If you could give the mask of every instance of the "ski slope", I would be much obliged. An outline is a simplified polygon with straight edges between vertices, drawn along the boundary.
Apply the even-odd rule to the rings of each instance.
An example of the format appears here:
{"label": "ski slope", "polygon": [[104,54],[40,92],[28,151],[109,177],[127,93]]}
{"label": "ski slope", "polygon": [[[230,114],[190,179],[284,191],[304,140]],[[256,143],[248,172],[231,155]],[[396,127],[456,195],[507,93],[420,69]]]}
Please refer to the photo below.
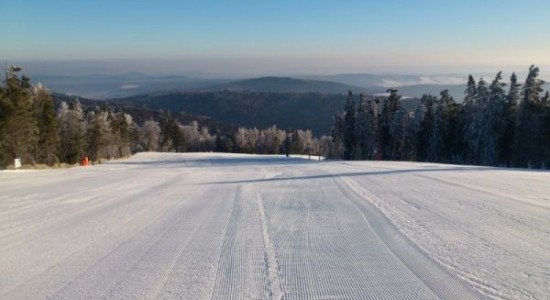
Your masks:
{"label": "ski slope", "polygon": [[128,159],[90,167],[42,171],[0,171],[0,299],[389,299],[548,299],[550,292],[550,173],[532,171],[403,162],[354,162],[320,161],[284,157],[225,154],[180,154],[142,153]]}

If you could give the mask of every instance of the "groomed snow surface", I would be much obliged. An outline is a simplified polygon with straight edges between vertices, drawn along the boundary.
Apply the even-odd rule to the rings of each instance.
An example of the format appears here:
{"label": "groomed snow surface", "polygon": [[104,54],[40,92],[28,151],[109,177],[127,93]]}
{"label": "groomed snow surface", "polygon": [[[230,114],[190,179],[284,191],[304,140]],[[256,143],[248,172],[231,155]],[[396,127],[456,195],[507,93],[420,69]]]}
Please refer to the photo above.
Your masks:
{"label": "groomed snow surface", "polygon": [[420,163],[319,161],[285,157],[223,154],[177,154],[143,153],[128,159],[95,166],[43,171],[0,171],[0,299],[13,299],[369,299],[550,299],[550,172],[543,172]]}

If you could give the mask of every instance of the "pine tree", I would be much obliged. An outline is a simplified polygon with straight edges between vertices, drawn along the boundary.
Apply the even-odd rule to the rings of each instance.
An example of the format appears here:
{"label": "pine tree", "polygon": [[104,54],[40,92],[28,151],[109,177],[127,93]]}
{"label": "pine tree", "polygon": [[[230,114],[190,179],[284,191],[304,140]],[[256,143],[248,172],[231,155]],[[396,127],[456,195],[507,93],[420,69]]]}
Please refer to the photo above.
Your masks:
{"label": "pine tree", "polygon": [[542,165],[544,152],[542,144],[542,125],[543,121],[542,110],[542,102],[540,97],[543,81],[538,78],[539,72],[539,67],[531,66],[522,91],[521,100],[518,106],[516,117],[516,125],[513,150],[514,154],[514,165],[518,167],[539,167]]}
{"label": "pine tree", "polygon": [[511,166],[513,157],[513,148],[516,124],[516,114],[520,96],[520,84],[517,83],[517,77],[515,73],[513,73],[510,78],[510,85],[504,109],[504,131],[499,143],[500,155],[499,162],[507,166]]}
{"label": "pine tree", "polygon": [[390,94],[388,98],[383,101],[381,114],[379,121],[379,147],[380,147],[383,159],[399,159],[401,156],[401,150],[404,140],[404,135],[408,116],[406,111],[401,108],[400,99],[402,97],[397,94],[397,90],[389,89],[388,91]]}
{"label": "pine tree", "polygon": [[[160,129],[161,129],[160,146],[163,151],[171,151],[180,152],[184,150],[184,137],[179,128],[179,126],[176,121],[173,117],[170,112],[166,111],[162,111],[159,123]],[[199,139],[198,128],[197,129],[197,134],[195,143],[199,149],[200,147],[200,143]]]}
{"label": "pine tree", "polygon": [[371,139],[370,133],[369,118],[370,118],[368,110],[369,102],[368,104],[367,98],[364,94],[360,94],[360,102],[357,110],[356,125],[355,127],[356,131],[357,144],[356,147],[356,159],[362,159],[360,160],[370,159],[372,154],[370,147]]}
{"label": "pine tree", "polygon": [[[486,82],[481,78],[474,90],[469,79],[464,102],[464,128],[465,156],[467,162],[473,164],[479,164],[480,162],[481,152],[484,147],[482,134],[484,119],[484,108],[489,96],[489,91]],[[474,95],[471,91],[475,91]]]}
{"label": "pine tree", "polygon": [[343,147],[344,124],[344,118],[343,114],[336,114],[333,118],[333,122],[331,130],[331,134],[333,143],[333,147],[331,151],[332,155],[331,156],[337,159],[342,158],[342,154],[344,146]]}
{"label": "pine tree", "polygon": [[342,157],[346,160],[350,160],[354,158],[355,152],[356,141],[355,122],[355,101],[351,91],[349,91],[345,109],[344,121],[343,136],[344,156]]}
{"label": "pine tree", "polygon": [[550,169],[550,100],[550,96],[548,90],[545,95],[543,103],[545,103],[544,110],[544,119],[542,132],[544,147],[544,158],[543,165],[546,169]]}
{"label": "pine tree", "polygon": [[112,153],[114,157],[119,158],[127,156],[131,154],[132,143],[133,136],[135,130],[132,118],[130,115],[123,112],[119,112],[115,113],[109,113],[109,119],[111,126],[111,131],[113,138],[112,143]]}
{"label": "pine tree", "polygon": [[441,101],[443,108],[443,123],[444,127],[442,141],[443,141],[442,154],[441,154],[443,162],[459,163],[463,162],[462,153],[463,146],[462,139],[461,107],[458,103],[455,102],[454,98],[450,95],[448,90],[445,90],[440,93],[441,97]]}
{"label": "pine tree", "polygon": [[465,91],[465,96],[463,103],[466,107],[467,106],[473,103],[477,93],[477,88],[476,83],[474,77],[470,74],[468,78],[467,85],[467,87]]}
{"label": "pine tree", "polygon": [[446,128],[444,116],[444,106],[443,99],[435,100],[435,105],[433,115],[433,120],[431,126],[431,134],[428,139],[428,150],[427,157],[428,161],[434,162],[438,162],[442,161],[443,150],[444,146],[444,141]]}
{"label": "pine tree", "polygon": [[12,163],[14,158],[21,158],[23,163],[34,163],[36,151],[35,147],[38,136],[38,129],[33,112],[33,98],[31,95],[31,87],[29,78],[25,76],[19,78],[18,73],[21,69],[17,67],[11,67],[6,74],[5,86],[0,91],[0,154],[2,161],[0,164],[7,165]]}
{"label": "pine tree", "polygon": [[483,165],[489,165],[494,166],[498,165],[500,156],[499,149],[499,142],[504,134],[505,124],[504,119],[505,115],[504,110],[506,101],[506,97],[504,89],[505,84],[501,82],[502,78],[502,72],[499,72],[489,87],[489,96],[483,103],[482,109],[483,111],[483,120],[481,130],[481,137],[482,147],[480,153],[480,163]]}
{"label": "pine tree", "polygon": [[402,160],[413,161],[423,161],[419,156],[418,149],[419,151],[419,142],[420,132],[422,129],[422,124],[424,120],[425,112],[424,108],[422,104],[422,100],[427,95],[423,95],[420,103],[415,110],[409,123],[406,130],[406,135],[404,141],[402,153]]}
{"label": "pine tree", "polygon": [[59,161],[57,154],[59,146],[58,126],[55,111],[55,105],[50,92],[41,85],[40,84],[33,88],[33,96],[35,97],[34,106],[35,119],[37,123],[38,135],[37,143],[35,149],[36,149],[35,160],[39,163],[44,163],[51,166]]}
{"label": "pine tree", "polygon": [[56,116],[59,127],[58,127],[60,142],[60,155],[63,161],[72,164],[80,162],[82,158],[86,155],[86,147],[87,145],[86,140],[87,124],[84,116],[84,112],[78,99],[69,106],[66,102],[62,102]]}
{"label": "pine tree", "polygon": [[416,132],[417,136],[416,140],[418,141],[416,145],[416,156],[419,161],[429,161],[429,151],[430,139],[433,135],[434,128],[433,127],[435,123],[434,119],[435,117],[435,110],[437,101],[436,97],[429,95],[423,95],[421,99],[420,104],[415,114],[415,118],[420,118],[418,129]]}
{"label": "pine tree", "polygon": [[110,159],[113,154],[109,148],[118,138],[113,136],[111,126],[112,121],[109,116],[109,112],[105,111],[96,111],[88,113],[87,143],[88,147],[86,152],[89,154],[92,161],[97,161],[101,164],[101,158]]}

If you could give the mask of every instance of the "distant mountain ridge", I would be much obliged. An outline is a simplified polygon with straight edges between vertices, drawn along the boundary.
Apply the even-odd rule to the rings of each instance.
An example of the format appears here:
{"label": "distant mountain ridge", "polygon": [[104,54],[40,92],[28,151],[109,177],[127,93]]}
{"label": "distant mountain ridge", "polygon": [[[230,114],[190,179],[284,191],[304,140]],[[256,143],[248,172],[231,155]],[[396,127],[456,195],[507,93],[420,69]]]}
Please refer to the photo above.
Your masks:
{"label": "distant mountain ridge", "polygon": [[332,81],[312,80],[308,80],[289,77],[284,77],[269,76],[263,77],[234,81],[210,86],[204,88],[205,90],[214,91],[251,91],[262,92],[285,93],[313,93],[336,94],[344,94],[351,90],[352,92],[357,93],[364,91],[364,88],[344,84]]}
{"label": "distant mountain ridge", "polygon": [[[249,91],[274,93],[308,93],[331,94],[343,94],[350,90],[355,94],[364,93],[371,95],[383,94],[389,87],[398,89],[400,94],[406,98],[415,97],[419,98],[424,94],[439,95],[442,90],[447,89],[456,101],[462,101],[468,75],[458,74],[443,74],[437,75],[407,74],[403,75],[395,74],[373,74],[365,73],[349,74],[297,76],[268,76],[244,79],[226,79],[204,78],[175,74],[154,75],[136,72],[117,74],[59,75],[29,74],[34,82],[41,82],[52,91],[89,98],[103,100],[136,96],[145,94],[190,91]],[[474,74],[476,81],[482,77],[489,83],[495,74]],[[509,74],[504,74],[505,84]],[[522,79],[524,76],[518,73],[518,78]]]}

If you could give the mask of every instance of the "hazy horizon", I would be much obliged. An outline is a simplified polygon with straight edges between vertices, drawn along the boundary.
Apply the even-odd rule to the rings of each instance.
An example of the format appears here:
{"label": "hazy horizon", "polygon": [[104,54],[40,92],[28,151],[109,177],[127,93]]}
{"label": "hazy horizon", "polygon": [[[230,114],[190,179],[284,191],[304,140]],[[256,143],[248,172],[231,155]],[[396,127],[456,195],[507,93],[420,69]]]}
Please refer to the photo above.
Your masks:
{"label": "hazy horizon", "polygon": [[[514,72],[520,76],[526,74],[530,65],[504,66],[449,66],[427,67],[423,66],[397,67],[363,67],[357,66],[350,68],[300,68],[296,66],[291,70],[280,64],[273,62],[272,67],[258,70],[243,67],[243,60],[230,60],[218,61],[217,67],[205,66],[205,61],[168,60],[164,59],[152,60],[104,59],[91,60],[87,59],[71,60],[54,59],[50,60],[26,60],[20,59],[10,60],[4,59],[2,63],[8,66],[16,65],[22,67],[25,74],[43,76],[66,76],[123,75],[134,73],[139,73],[151,76],[185,76],[209,79],[237,79],[272,76],[289,77],[320,76],[331,76],[353,74],[393,75],[424,75],[428,76],[445,75],[466,76],[470,74],[477,76],[491,76],[500,71],[506,74]],[[541,71],[541,78],[549,78],[550,70],[550,65],[535,64]]]}
{"label": "hazy horizon", "polygon": [[513,1],[476,1],[444,2],[425,0],[412,2],[390,1],[349,1],[345,3],[326,1],[279,1],[272,3],[242,0],[229,2],[209,1],[194,3],[170,1],[161,3],[126,1],[87,1],[2,1],[0,8],[5,14],[0,20],[0,34],[5,40],[0,51],[0,60],[19,65],[31,73],[46,73],[54,75],[113,74],[140,72],[151,74],[228,78],[267,76],[325,75],[351,73],[398,74],[444,74],[493,73],[500,70],[523,72],[532,64],[539,66],[543,76],[550,63],[550,41],[543,37],[550,35],[550,26],[546,14],[550,9],[550,2],[537,0],[524,5]]}

